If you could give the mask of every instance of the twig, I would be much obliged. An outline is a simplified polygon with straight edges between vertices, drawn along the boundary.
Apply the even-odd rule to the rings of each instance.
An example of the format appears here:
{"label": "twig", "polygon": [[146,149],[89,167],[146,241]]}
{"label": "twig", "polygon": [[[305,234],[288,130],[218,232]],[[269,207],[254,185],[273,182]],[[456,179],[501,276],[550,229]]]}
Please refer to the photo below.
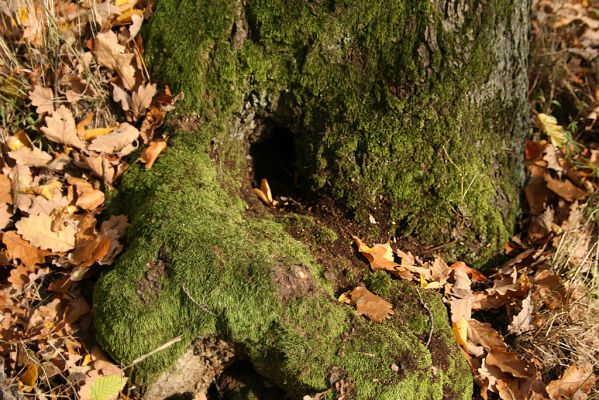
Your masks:
{"label": "twig", "polygon": [[434,318],[432,313],[430,309],[426,303],[424,301],[419,290],[417,289],[416,289],[420,302],[422,305],[426,310],[428,314],[430,323],[430,329],[425,347],[428,348],[430,344],[434,330]]}
{"label": "twig", "polygon": [[164,344],[148,353],[137,358],[130,364],[123,368],[123,369],[127,369],[139,363],[158,352],[159,352],[168,348],[182,340],[183,335],[180,335],[165,343]]}
{"label": "twig", "polygon": [[200,303],[191,296],[191,295],[183,285],[182,284],[182,288],[184,292],[194,304],[207,313],[212,315],[215,316],[217,315],[209,309],[208,306],[204,303]]}

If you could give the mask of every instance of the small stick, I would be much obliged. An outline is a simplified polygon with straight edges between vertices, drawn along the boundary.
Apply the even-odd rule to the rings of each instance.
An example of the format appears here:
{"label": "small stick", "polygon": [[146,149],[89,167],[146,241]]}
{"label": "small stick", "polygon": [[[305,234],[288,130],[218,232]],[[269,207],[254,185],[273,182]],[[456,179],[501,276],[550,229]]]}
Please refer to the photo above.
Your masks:
{"label": "small stick", "polygon": [[430,344],[434,330],[434,318],[432,313],[430,309],[426,303],[424,302],[420,292],[418,289],[416,289],[420,302],[426,310],[428,314],[430,323],[430,329],[425,347],[428,348]]}
{"label": "small stick", "polygon": [[123,368],[123,369],[127,369],[139,363],[158,352],[166,349],[177,343],[182,340],[182,335],[180,335],[165,343],[164,344],[148,353],[137,358],[130,364]]}
{"label": "small stick", "polygon": [[216,314],[210,310],[209,310],[207,305],[204,303],[200,303],[191,296],[191,295],[183,285],[182,288],[184,292],[190,299],[194,304],[207,313],[212,315],[215,316],[216,316]]}

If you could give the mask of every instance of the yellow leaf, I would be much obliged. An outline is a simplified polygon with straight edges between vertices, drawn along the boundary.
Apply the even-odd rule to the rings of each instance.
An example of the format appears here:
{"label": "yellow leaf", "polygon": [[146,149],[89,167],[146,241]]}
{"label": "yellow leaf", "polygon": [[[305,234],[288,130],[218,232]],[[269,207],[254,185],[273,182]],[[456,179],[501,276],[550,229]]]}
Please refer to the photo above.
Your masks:
{"label": "yellow leaf", "polygon": [[552,144],[558,148],[562,148],[567,142],[566,133],[563,127],[557,123],[557,119],[553,116],[542,113],[538,113],[537,118],[543,131],[550,139]]}
{"label": "yellow leaf", "polygon": [[60,192],[62,185],[60,181],[55,181],[44,185],[42,185],[28,188],[20,191],[22,193],[33,194],[42,196],[48,200],[51,200],[56,194]]}
{"label": "yellow leaf", "polygon": [[452,323],[452,330],[457,342],[462,346],[466,346],[467,342],[468,321],[462,316],[458,321]]}
{"label": "yellow leaf", "polygon": [[339,296],[338,301],[348,304],[351,302],[349,295],[350,292],[344,292]]}
{"label": "yellow leaf", "polygon": [[83,131],[84,139],[87,140],[91,140],[96,138],[110,133],[119,126],[116,125],[114,126],[110,126],[102,128],[100,128],[88,129]]}
{"label": "yellow leaf", "polygon": [[15,151],[23,147],[33,148],[31,141],[27,135],[23,130],[20,130],[13,135],[9,137],[6,141],[7,145],[11,151]]}

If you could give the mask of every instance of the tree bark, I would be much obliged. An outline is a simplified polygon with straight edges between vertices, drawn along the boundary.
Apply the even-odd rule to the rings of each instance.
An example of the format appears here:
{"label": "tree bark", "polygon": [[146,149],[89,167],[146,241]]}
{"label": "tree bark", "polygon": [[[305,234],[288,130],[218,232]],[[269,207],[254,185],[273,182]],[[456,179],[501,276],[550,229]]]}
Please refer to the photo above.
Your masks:
{"label": "tree bark", "polygon": [[[431,315],[422,306],[412,286],[390,280],[382,294],[392,303],[396,314],[390,321],[374,325],[334,299],[343,285],[325,280],[327,267],[316,262],[308,247],[294,239],[277,219],[267,213],[248,214],[242,193],[250,191],[248,179],[268,178],[278,195],[322,194],[332,198],[353,223],[369,224],[371,238],[398,234],[480,266],[492,260],[514,229],[522,173],[521,160],[527,117],[528,2],[515,0],[462,1],[388,0],[353,1],[215,0],[160,0],[146,36],[146,61],[157,77],[186,96],[169,128],[178,133],[167,152],[149,172],[133,166],[123,179],[117,201],[132,220],[129,247],[113,269],[99,280],[94,297],[94,315],[99,341],[114,358],[126,364],[182,334],[183,340],[137,365],[135,380],[146,385],[174,363],[195,338],[220,337],[294,399],[341,384],[353,399],[433,398],[438,399],[471,398],[471,373],[455,342],[439,295],[428,292],[423,296]],[[353,264],[347,238],[316,234],[305,240],[309,246],[345,246]],[[306,216],[307,232],[326,229]],[[368,277],[365,271],[345,280],[353,285]],[[423,340],[431,331],[435,333],[430,348]]]}

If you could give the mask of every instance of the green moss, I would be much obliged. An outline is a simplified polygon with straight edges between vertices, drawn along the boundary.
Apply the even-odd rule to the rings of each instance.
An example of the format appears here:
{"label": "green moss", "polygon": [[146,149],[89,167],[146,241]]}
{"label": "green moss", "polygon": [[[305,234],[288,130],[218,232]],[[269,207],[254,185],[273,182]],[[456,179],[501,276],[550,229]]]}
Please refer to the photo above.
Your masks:
{"label": "green moss", "polygon": [[307,215],[291,214],[282,217],[281,222],[287,226],[292,232],[304,242],[312,243],[316,245],[321,244],[327,244],[334,243],[339,238],[336,232],[316,220],[312,217]]}
{"label": "green moss", "polygon": [[366,287],[371,291],[376,294],[383,297],[387,297],[389,295],[393,282],[390,276],[387,272],[383,271],[376,271],[374,272],[370,272],[364,279]]}
{"label": "green moss", "polygon": [[[149,63],[165,81],[186,93],[186,109],[195,111],[208,120],[226,121],[247,105],[296,133],[300,172],[310,180],[313,189],[325,189],[362,222],[372,210],[385,203],[386,218],[398,229],[384,234],[412,235],[428,245],[444,245],[449,256],[461,257],[478,265],[490,259],[510,236],[517,207],[518,170],[513,162],[522,146],[514,153],[512,144],[521,141],[520,123],[514,124],[514,110],[522,101],[517,95],[511,103],[485,86],[496,69],[496,53],[487,45],[497,39],[497,27],[509,20],[512,1],[493,0],[448,32],[443,12],[424,1],[372,1],[358,5],[353,2],[299,2],[253,0],[248,3],[200,0],[164,0],[159,3],[149,33],[146,49]],[[239,146],[225,128],[216,135],[226,146]],[[473,43],[462,43],[467,36],[476,38]]]}
{"label": "green moss", "polygon": [[[197,135],[183,134],[174,138],[171,146],[150,171],[134,165],[123,179],[119,200],[131,219],[128,248],[115,267],[101,277],[94,294],[94,319],[99,343],[119,362],[127,364],[178,336],[183,336],[179,343],[148,358],[135,367],[134,382],[146,384],[171,365],[195,337],[219,335],[248,357],[259,371],[296,397],[326,389],[333,371],[341,370],[356,392],[356,399],[378,398],[418,390],[440,400],[442,389],[436,382],[421,383],[431,372],[431,355],[419,340],[420,330],[399,321],[425,319],[417,308],[404,313],[402,304],[396,304],[397,319],[378,326],[356,315],[351,308],[336,301],[329,287],[321,278],[321,269],[312,260],[306,247],[292,238],[281,225],[270,219],[244,219],[244,208],[219,185],[214,165],[205,150],[208,144]],[[396,375],[388,369],[401,355],[419,361],[407,367],[405,376]],[[302,282],[296,281],[287,266],[305,266]],[[452,384],[460,390],[467,390],[472,382],[465,380]],[[458,364],[451,373],[460,374],[468,368]],[[460,358],[455,342],[447,351]],[[439,330],[450,334],[447,324],[440,324]],[[375,379],[390,379],[385,385]],[[401,284],[393,283],[396,293]],[[444,306],[438,301],[437,307],[443,310]]]}

